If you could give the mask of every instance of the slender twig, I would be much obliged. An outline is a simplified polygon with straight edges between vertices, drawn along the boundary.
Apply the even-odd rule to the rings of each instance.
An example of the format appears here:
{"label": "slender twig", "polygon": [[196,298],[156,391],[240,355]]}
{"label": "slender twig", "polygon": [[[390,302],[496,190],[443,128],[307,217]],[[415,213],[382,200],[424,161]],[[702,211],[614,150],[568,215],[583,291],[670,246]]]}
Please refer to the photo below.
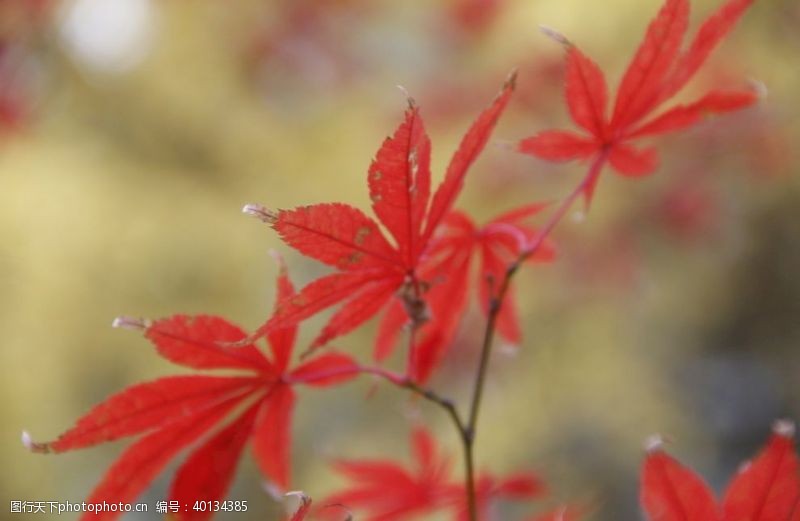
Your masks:
{"label": "slender twig", "polygon": [[[415,380],[418,376],[415,371],[416,363],[415,351],[416,345],[416,335],[423,322],[417,317],[411,317],[411,321],[408,338],[408,360],[407,373],[408,375],[400,385],[405,388],[440,406],[446,411],[453,421],[460,435],[463,436],[464,428],[464,424],[452,400],[442,397],[430,389],[420,386]],[[414,289],[417,301],[421,302],[421,293],[418,285],[415,284]]]}
{"label": "slender twig", "polygon": [[352,365],[315,373],[309,376],[299,377],[284,377],[284,383],[291,384],[316,382],[333,378],[354,375],[368,374],[380,377],[398,386],[403,386],[404,377],[400,375],[379,367],[355,365]]}
{"label": "slender twig", "polygon": [[453,421],[461,437],[467,429],[453,401],[443,397],[431,390],[420,386],[410,379],[407,379],[399,384],[401,387],[405,388],[445,409]]}
{"label": "slender twig", "polygon": [[406,305],[406,309],[410,321],[408,327],[408,337],[406,367],[406,371],[409,381],[413,380],[417,377],[416,372],[416,340],[417,334],[422,324],[421,319],[417,316],[419,308],[419,303],[422,302],[420,289],[415,276],[413,279],[413,295]]}
{"label": "slender twig", "polygon": [[561,202],[545,224],[519,254],[516,260],[509,265],[495,295],[490,299],[487,319],[468,417],[461,434],[464,447],[465,479],[469,517],[470,521],[477,521],[478,517],[475,484],[474,447],[477,423],[485,384],[497,321],[513,277],[525,261],[537,252],[546,239],[578,198],[595,183],[607,159],[607,151],[603,150],[593,161],[586,175],[573,191]]}
{"label": "slender twig", "polygon": [[442,396],[433,390],[419,385],[408,377],[397,374],[378,367],[366,366],[349,366],[313,374],[313,376],[300,378],[288,378],[284,381],[289,384],[300,383],[308,383],[342,376],[367,374],[380,377],[399,388],[407,390],[440,407],[446,411],[453,421],[460,434],[464,429],[464,423],[455,406],[453,401]]}

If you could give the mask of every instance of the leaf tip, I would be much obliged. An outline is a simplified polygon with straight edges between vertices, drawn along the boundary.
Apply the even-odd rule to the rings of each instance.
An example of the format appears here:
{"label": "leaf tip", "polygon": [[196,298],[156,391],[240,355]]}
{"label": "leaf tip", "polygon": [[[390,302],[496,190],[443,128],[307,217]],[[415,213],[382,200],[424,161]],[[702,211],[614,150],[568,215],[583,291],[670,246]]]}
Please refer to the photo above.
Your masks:
{"label": "leaf tip", "polygon": [[502,355],[508,358],[514,358],[519,355],[520,347],[517,343],[511,342],[504,342],[499,345],[498,352]]}
{"label": "leaf tip", "polygon": [[301,490],[294,490],[292,491],[288,491],[283,494],[283,496],[288,497],[295,497],[299,498],[304,502],[310,500],[310,498],[306,493]]}
{"label": "leaf tip", "polygon": [[278,502],[280,502],[286,494],[285,495],[279,486],[273,482],[269,481],[265,481],[262,486],[263,490],[273,499]]}
{"label": "leaf tip", "polygon": [[571,48],[572,44],[568,38],[558,31],[548,26],[539,24],[539,29],[544,35],[567,48]]}
{"label": "leaf tip", "polygon": [[284,497],[295,498],[299,498],[300,504],[295,511],[291,518],[291,521],[301,521],[305,519],[308,513],[312,503],[312,498],[303,492],[304,491],[290,491],[283,494]]}
{"label": "leaf tip", "polygon": [[21,433],[21,442],[24,447],[29,450],[32,450],[34,446],[33,440],[29,432],[24,429]]}
{"label": "leaf tip", "polygon": [[795,435],[795,425],[793,421],[786,419],[779,419],[774,422],[772,429],[774,434],[781,436],[788,439],[793,439]]}
{"label": "leaf tip", "polygon": [[273,259],[277,265],[279,270],[279,275],[284,277],[287,273],[287,266],[285,261],[282,256],[277,250],[270,248],[268,251],[268,253]]}
{"label": "leaf tip", "polygon": [[491,144],[495,147],[500,150],[509,151],[517,151],[518,147],[517,143],[506,140],[496,140]]}
{"label": "leaf tip", "polygon": [[277,222],[278,218],[278,214],[274,211],[267,208],[261,205],[255,204],[246,204],[242,209],[243,213],[257,218],[263,222],[269,224],[273,224]]}
{"label": "leaf tip", "polygon": [[518,69],[513,69],[508,76],[504,84],[504,90],[515,90],[518,76]]}
{"label": "leaf tip", "polygon": [[756,98],[756,100],[763,100],[767,98],[769,94],[769,90],[765,83],[760,80],[751,77],[748,81],[749,86]]}
{"label": "leaf tip", "polygon": [[329,504],[323,505],[323,508],[328,509],[336,508],[344,511],[346,517],[342,521],[353,521],[353,515],[348,507],[340,503],[331,503]]}
{"label": "leaf tip", "polygon": [[647,437],[643,444],[644,449],[647,454],[650,454],[661,451],[665,442],[664,438],[659,434],[654,434]]}
{"label": "leaf tip", "polygon": [[143,331],[150,327],[150,321],[142,318],[137,318],[123,315],[114,318],[111,324],[112,328],[119,328],[137,331]]}
{"label": "leaf tip", "polygon": [[413,110],[417,108],[416,102],[409,92],[405,87],[401,85],[397,85],[397,87],[405,97],[407,101],[409,110]]}
{"label": "leaf tip", "polygon": [[50,452],[49,444],[45,443],[39,443],[35,442],[30,434],[27,430],[23,430],[21,434],[21,442],[24,447],[29,451],[33,453],[40,453],[42,454]]}

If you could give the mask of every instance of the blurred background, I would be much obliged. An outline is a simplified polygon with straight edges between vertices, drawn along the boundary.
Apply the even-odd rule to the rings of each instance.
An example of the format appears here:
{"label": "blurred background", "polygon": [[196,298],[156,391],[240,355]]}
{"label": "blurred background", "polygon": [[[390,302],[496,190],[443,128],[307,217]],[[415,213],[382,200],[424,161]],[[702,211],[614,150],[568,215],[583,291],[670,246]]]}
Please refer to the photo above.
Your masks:
{"label": "blurred background", "polygon": [[[9,500],[82,501],[127,441],[59,456],[31,456],[17,440],[25,428],[38,440],[52,439],[102,398],[136,382],[182,371],[162,361],[138,334],[109,328],[120,313],[157,318],[178,312],[219,314],[252,329],[270,312],[276,269],[267,252],[274,247],[288,259],[294,280],[302,285],[327,270],[283,247],[268,227],[239,213],[247,201],[287,208],[304,203],[343,201],[367,209],[366,168],[378,147],[403,116],[405,87],[419,101],[433,142],[434,175],[439,179],[462,133],[514,68],[519,68],[519,91],[494,136],[500,145],[568,121],[562,93],[562,49],[539,33],[538,23],[560,29],[599,62],[615,85],[660,2],[656,0],[453,0],[400,2],[384,0],[3,0],[0,4],[0,394],[3,517],[27,517],[8,513]],[[515,519],[562,501],[587,502],[596,508],[594,520],[639,520],[637,477],[644,437],[659,431],[671,440],[670,450],[721,489],[739,462],[753,454],[777,417],[800,418],[800,317],[800,195],[798,187],[800,4],[793,0],[758,1],[685,95],[712,85],[735,87],[751,78],[763,82],[770,94],[759,106],[660,141],[663,163],[655,176],[633,182],[606,172],[588,218],[566,220],[556,232],[559,261],[526,269],[517,282],[526,341],[496,349],[480,426],[478,465],[497,473],[535,469],[550,483],[551,497],[529,505],[500,505],[499,519]],[[460,449],[446,417],[392,389],[366,379],[327,392],[301,392],[294,430],[294,486],[322,498],[342,483],[327,466],[333,457],[395,457],[406,454],[408,426],[422,420],[456,456]],[[525,202],[562,198],[582,176],[582,165],[552,165],[490,145],[471,172],[459,206],[485,218]],[[465,320],[453,357],[431,385],[461,401],[467,396],[482,320]],[[247,519],[277,519],[284,508],[265,492],[252,462],[244,460],[229,498],[251,503]],[[368,361],[375,328],[373,323],[335,344]],[[139,499],[152,504],[166,497],[169,470]],[[718,5],[718,0],[694,0],[694,24]],[[321,317],[304,325],[300,346],[320,329]],[[217,519],[243,519],[242,514],[220,514]],[[125,519],[157,519],[152,513]]]}

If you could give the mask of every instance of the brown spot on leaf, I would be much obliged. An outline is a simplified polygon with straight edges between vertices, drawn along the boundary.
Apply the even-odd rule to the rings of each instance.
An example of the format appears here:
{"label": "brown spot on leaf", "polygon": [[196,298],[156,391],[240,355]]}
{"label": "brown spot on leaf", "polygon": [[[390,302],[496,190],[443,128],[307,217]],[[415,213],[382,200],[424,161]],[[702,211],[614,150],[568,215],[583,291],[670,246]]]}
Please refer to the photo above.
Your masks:
{"label": "brown spot on leaf", "polygon": [[350,266],[356,265],[360,263],[364,257],[363,253],[359,252],[354,252],[350,254],[342,257],[338,263],[340,268],[346,268]]}
{"label": "brown spot on leaf", "polygon": [[361,226],[356,232],[354,239],[355,244],[359,245],[359,246],[363,245],[367,238],[371,233],[371,229],[366,226]]}
{"label": "brown spot on leaf", "polygon": [[304,306],[308,304],[308,300],[305,296],[301,295],[294,295],[290,300],[291,305],[293,306],[300,307]]}

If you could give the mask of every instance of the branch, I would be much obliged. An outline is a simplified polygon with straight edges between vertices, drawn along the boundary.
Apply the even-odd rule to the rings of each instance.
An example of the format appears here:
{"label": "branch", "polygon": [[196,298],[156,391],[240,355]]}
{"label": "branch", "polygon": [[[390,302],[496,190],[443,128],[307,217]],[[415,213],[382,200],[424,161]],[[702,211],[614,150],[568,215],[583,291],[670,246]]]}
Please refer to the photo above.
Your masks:
{"label": "branch", "polygon": [[462,431],[462,437],[464,448],[468,509],[470,521],[477,521],[477,511],[474,468],[474,445],[477,424],[488,368],[497,320],[512,280],[514,276],[524,262],[538,251],[545,240],[560,222],[569,209],[580,196],[593,187],[601,172],[609,153],[604,149],[593,161],[587,173],[579,184],[560,204],[537,234],[526,246],[515,261],[509,265],[495,295],[489,303],[487,323],[484,334],[479,363],[477,368],[474,387],[467,422]]}
{"label": "branch", "polygon": [[445,398],[431,389],[421,386],[408,377],[378,367],[366,366],[350,366],[324,372],[316,373],[310,377],[286,379],[285,383],[289,384],[302,383],[308,383],[351,374],[356,375],[368,374],[380,377],[398,387],[412,392],[444,409],[454,422],[460,433],[464,431],[464,424],[452,400]]}

